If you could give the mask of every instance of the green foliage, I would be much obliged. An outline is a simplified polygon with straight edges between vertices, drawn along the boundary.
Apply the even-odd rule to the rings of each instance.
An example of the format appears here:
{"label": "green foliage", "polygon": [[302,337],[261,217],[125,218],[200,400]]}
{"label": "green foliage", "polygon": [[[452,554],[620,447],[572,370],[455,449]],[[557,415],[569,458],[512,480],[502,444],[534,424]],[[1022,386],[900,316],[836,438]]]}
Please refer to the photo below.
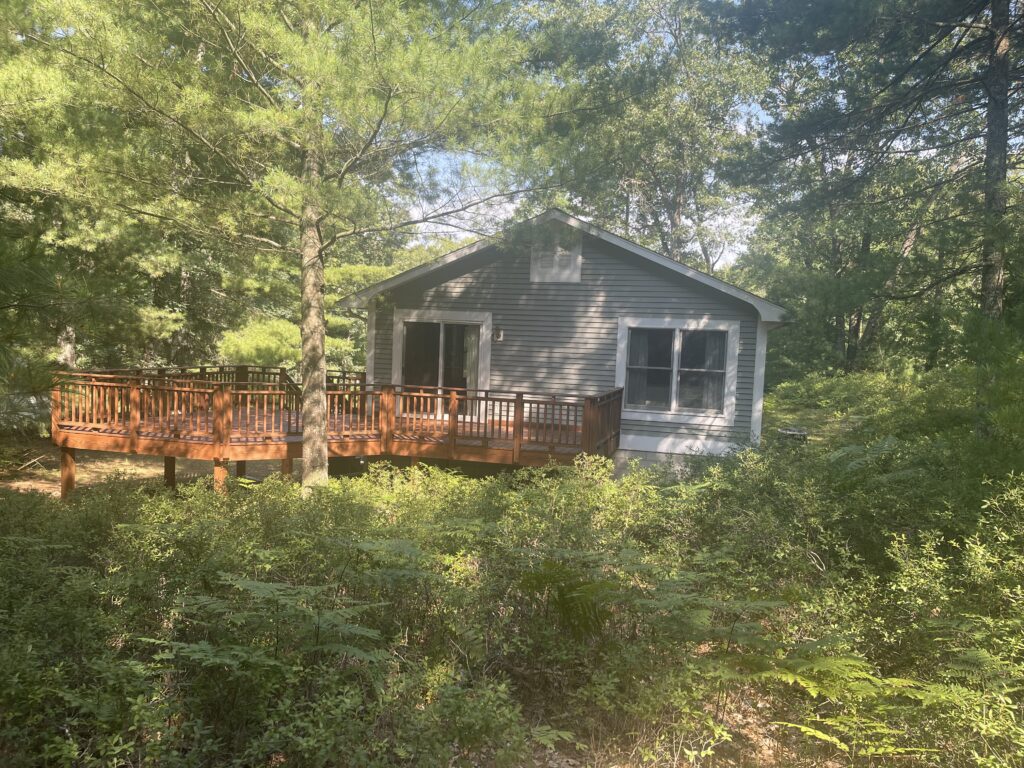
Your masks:
{"label": "green foliage", "polygon": [[601,2],[561,2],[527,5],[535,61],[565,86],[562,97],[566,103],[554,120],[536,126],[524,164],[545,181],[556,173],[563,186],[556,191],[543,190],[535,202],[566,207],[676,259],[712,273],[741,248],[752,224],[748,220],[749,194],[732,167],[752,150],[758,135],[751,115],[755,100],[767,84],[767,70],[750,49],[723,46],[706,14],[707,4],[691,0],[626,0],[613,4]]}
{"label": "green foliage", "polygon": [[[297,368],[301,354],[300,331],[298,325],[283,319],[273,318],[250,322],[238,330],[225,333],[219,342],[219,356],[225,363]],[[354,369],[356,353],[351,340],[328,336],[326,342],[327,365],[332,368]]]}
{"label": "green foliage", "polygon": [[[790,762],[964,766],[1020,765],[1024,757],[1020,691],[1024,675],[1024,459],[1021,421],[1003,420],[996,438],[976,436],[972,371],[809,378],[773,393],[771,419],[786,413],[816,414],[807,445],[769,439],[766,448],[695,468],[682,483],[640,470],[614,480],[604,459],[474,479],[431,467],[402,470],[376,464],[363,476],[336,481],[307,499],[281,480],[234,486],[226,498],[200,483],[171,492],[115,482],[78,493],[68,505],[35,495],[5,494],[0,525],[0,755],[6,765],[386,765],[525,764],[534,748],[578,752],[586,759],[622,753],[645,765],[703,764],[716,757],[741,759],[770,734]],[[1003,371],[999,392],[1022,386]]]}

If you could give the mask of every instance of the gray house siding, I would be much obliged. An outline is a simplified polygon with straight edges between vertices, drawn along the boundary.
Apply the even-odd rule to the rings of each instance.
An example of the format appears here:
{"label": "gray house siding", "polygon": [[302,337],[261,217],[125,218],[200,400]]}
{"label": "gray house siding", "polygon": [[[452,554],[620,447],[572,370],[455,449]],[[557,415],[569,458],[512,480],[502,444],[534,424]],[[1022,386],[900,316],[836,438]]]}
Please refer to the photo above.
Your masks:
{"label": "gray house siding", "polygon": [[491,342],[490,388],[494,390],[521,390],[558,393],[595,393],[615,387],[619,318],[625,316],[736,321],[740,323],[735,416],[732,426],[709,426],[658,421],[623,420],[623,435],[706,439],[740,444],[750,441],[758,315],[753,307],[592,237],[584,236],[581,281],[577,283],[530,283],[530,252],[491,248],[470,257],[474,262],[451,265],[379,296],[375,301],[373,380],[378,384],[392,381],[393,309],[492,312],[493,328],[502,330],[504,340]]}

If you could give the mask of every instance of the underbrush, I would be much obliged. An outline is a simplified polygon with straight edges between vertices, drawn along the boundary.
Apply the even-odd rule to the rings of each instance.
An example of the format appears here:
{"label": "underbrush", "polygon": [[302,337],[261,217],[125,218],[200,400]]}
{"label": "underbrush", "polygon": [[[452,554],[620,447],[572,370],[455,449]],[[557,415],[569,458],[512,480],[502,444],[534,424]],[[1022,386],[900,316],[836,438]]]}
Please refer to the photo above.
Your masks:
{"label": "underbrush", "polygon": [[361,766],[524,765],[553,748],[586,763],[649,765],[1024,765],[1020,704],[1024,657],[1024,488],[1020,423],[1009,405],[979,432],[969,373],[948,372],[920,377],[867,375],[780,387],[774,407],[813,408],[839,427],[806,446],[779,442],[706,466],[679,485],[640,470],[617,480],[604,460],[475,480],[428,467],[401,470],[379,465],[362,477],[339,480],[305,500],[283,480],[234,486],[225,498],[202,483],[171,492],[118,481],[80,492],[66,505],[38,495],[0,495],[0,763],[12,766]]}

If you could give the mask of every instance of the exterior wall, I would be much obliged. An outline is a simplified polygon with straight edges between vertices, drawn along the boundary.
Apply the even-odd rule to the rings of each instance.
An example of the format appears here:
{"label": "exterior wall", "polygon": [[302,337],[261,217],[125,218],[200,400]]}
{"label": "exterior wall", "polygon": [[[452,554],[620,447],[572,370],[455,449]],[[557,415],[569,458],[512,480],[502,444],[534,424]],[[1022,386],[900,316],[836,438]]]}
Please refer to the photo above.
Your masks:
{"label": "exterior wall", "polygon": [[537,392],[596,393],[615,387],[619,317],[632,316],[735,321],[740,323],[734,423],[730,427],[623,419],[623,448],[659,452],[721,452],[736,444],[750,442],[752,426],[759,426],[752,410],[756,397],[755,362],[759,322],[755,308],[590,236],[584,236],[582,272],[580,283],[530,283],[530,251],[488,249],[422,278],[376,298],[373,341],[373,382],[392,382],[394,309],[491,312],[494,331],[502,330],[503,341],[491,341],[490,389],[497,390],[524,390]]}

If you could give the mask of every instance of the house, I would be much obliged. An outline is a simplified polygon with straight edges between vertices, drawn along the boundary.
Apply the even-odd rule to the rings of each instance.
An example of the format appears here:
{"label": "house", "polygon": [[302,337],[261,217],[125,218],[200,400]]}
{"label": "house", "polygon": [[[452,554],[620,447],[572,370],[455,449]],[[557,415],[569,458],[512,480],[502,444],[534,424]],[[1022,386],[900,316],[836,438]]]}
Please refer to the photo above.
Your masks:
{"label": "house", "polygon": [[557,209],[550,211],[513,227],[506,236],[473,243],[435,261],[404,272],[345,298],[343,305],[368,310],[367,384],[493,391],[588,394],[623,387],[619,455],[723,453],[760,440],[767,332],[785,321],[785,310],[769,301],[661,255]]}
{"label": "house", "polygon": [[[784,322],[784,311],[776,305],[555,209],[510,229],[504,237],[481,241],[347,297],[344,305],[368,308],[367,380],[350,372],[329,376],[325,383],[327,451],[332,458],[371,457],[465,461],[524,466],[572,462],[580,452],[625,459],[635,455],[663,458],[690,453],[721,454],[760,439],[767,330]],[[75,450],[85,449],[163,456],[166,483],[174,485],[176,457],[213,461],[215,486],[224,489],[230,460],[244,476],[246,461],[280,460],[283,474],[291,475],[292,461],[303,456],[303,418],[298,388],[284,368],[201,365],[197,367],[59,372],[51,392],[51,436],[61,451],[61,495],[65,498],[75,486]]]}

